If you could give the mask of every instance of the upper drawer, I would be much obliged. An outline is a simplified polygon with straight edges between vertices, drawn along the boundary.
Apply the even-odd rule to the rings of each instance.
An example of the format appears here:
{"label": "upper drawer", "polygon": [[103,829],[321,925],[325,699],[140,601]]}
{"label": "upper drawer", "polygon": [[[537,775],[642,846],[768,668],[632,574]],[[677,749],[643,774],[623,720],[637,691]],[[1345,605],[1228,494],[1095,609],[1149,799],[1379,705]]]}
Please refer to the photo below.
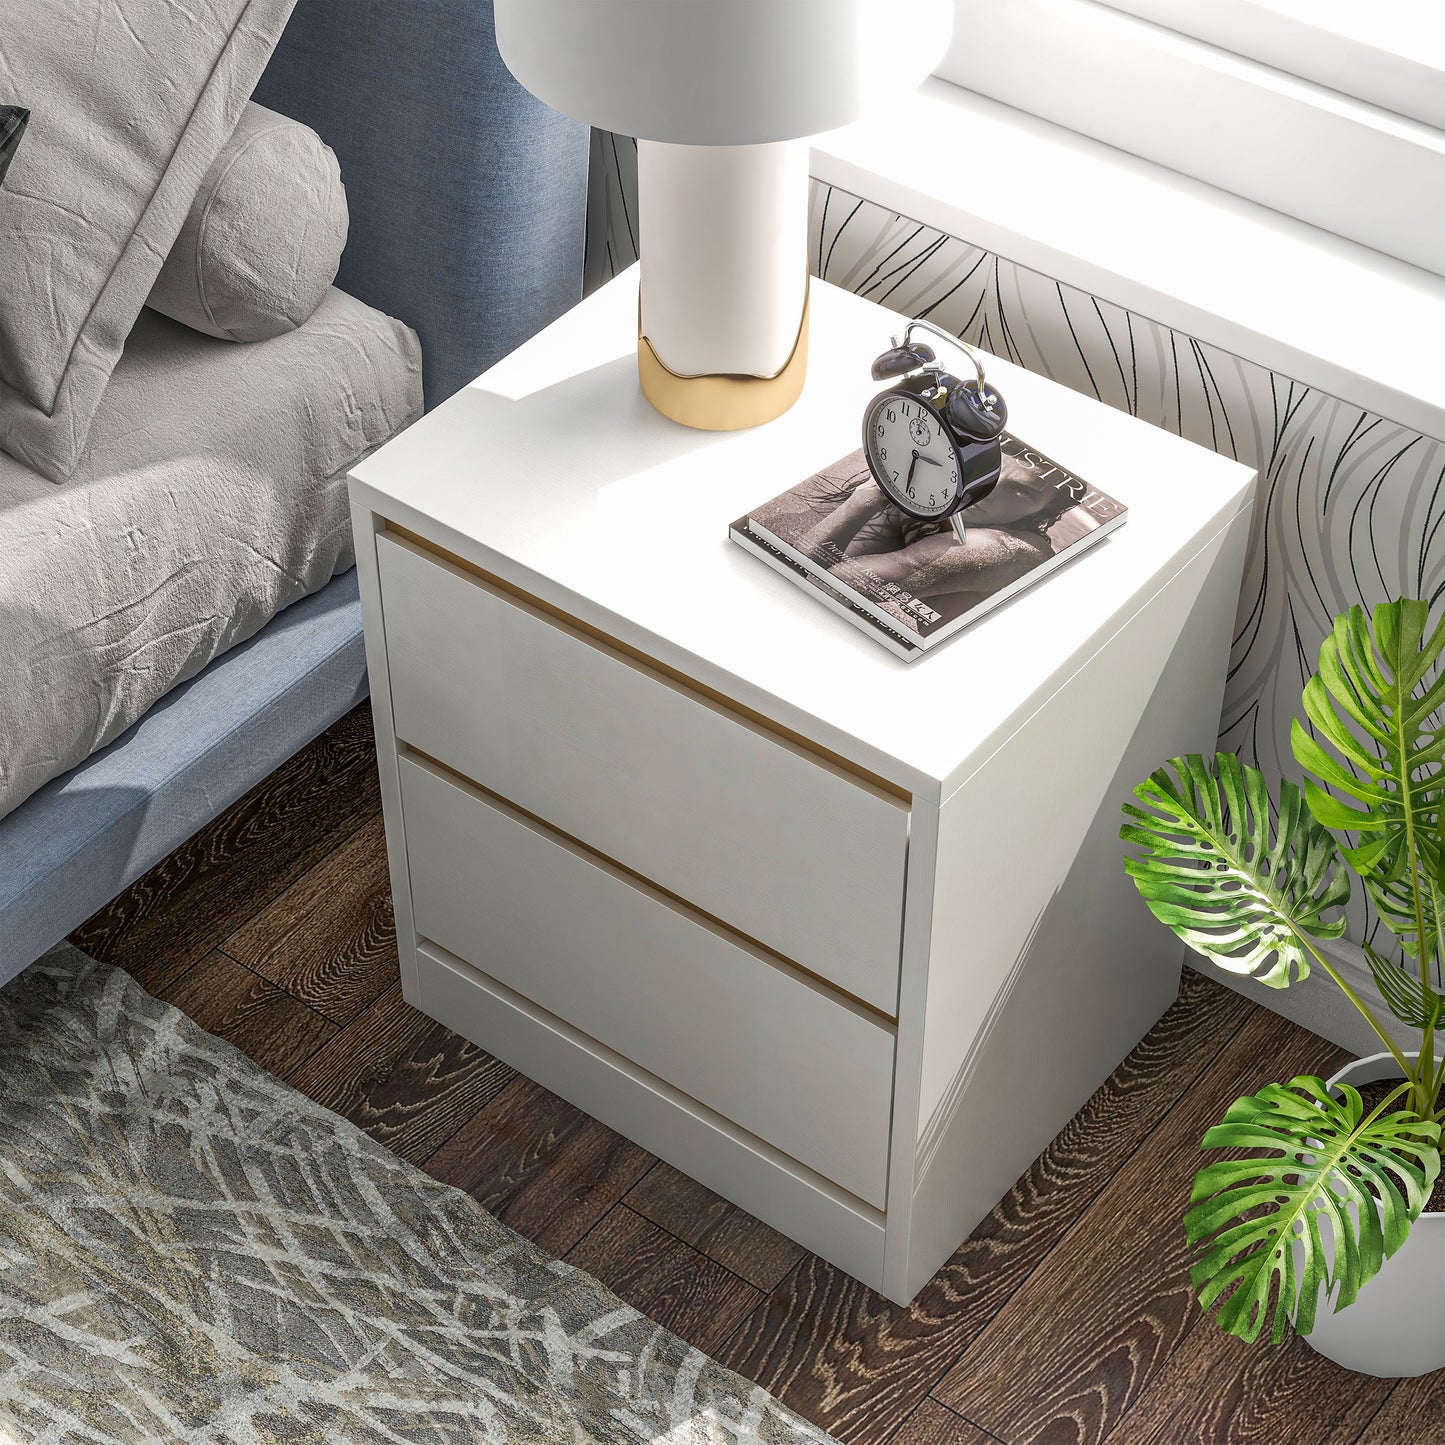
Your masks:
{"label": "upper drawer", "polygon": [[382,534],[378,551],[395,735],[551,825],[890,1016],[895,1016],[909,812],[902,803],[720,705],[492,588],[480,579],[401,540]]}

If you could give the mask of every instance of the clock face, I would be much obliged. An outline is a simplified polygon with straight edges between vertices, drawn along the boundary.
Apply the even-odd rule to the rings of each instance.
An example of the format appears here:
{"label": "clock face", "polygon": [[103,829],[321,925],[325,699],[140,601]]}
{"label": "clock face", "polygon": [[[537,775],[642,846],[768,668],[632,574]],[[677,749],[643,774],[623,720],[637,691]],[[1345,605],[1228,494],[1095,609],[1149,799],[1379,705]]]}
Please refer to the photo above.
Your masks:
{"label": "clock face", "polygon": [[952,507],[959,492],[960,472],[957,451],[945,424],[932,406],[918,398],[889,391],[871,402],[864,424],[865,455],[875,478],[894,502],[907,513],[922,518],[943,517]]}

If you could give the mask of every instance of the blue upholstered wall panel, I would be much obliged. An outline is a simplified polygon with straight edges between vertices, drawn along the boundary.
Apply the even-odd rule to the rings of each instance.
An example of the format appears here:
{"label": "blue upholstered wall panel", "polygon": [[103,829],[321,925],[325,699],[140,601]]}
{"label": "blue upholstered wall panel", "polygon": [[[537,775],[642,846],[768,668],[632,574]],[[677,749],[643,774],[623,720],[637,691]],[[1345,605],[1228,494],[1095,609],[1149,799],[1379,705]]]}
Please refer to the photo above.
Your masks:
{"label": "blue upholstered wall panel", "polygon": [[351,232],[337,285],[414,328],[422,339],[427,405],[434,406],[572,305],[581,297],[589,130],[543,106],[513,80],[496,51],[491,0],[301,0],[254,98],[315,128],[338,156],[350,206]]}

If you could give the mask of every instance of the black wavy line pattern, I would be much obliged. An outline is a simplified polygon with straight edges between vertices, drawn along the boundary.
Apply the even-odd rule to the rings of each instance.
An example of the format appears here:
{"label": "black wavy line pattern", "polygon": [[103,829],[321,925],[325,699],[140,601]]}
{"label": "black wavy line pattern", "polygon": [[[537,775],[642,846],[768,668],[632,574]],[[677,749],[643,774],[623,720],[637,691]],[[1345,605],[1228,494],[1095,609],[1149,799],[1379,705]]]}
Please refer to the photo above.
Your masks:
{"label": "black wavy line pattern", "polygon": [[[1075,289],[835,187],[812,182],[809,253],[825,279],[907,314],[926,317],[987,350],[1257,469],[1261,478],[1231,654],[1219,745],[1262,767],[1271,778],[1297,777],[1288,738],[1301,693],[1334,616],[1357,601],[1368,607],[1404,594],[1435,599],[1445,592],[1444,444],[1092,295]],[[1351,936],[1358,938],[1373,926],[1362,901],[1352,905]]]}
{"label": "black wavy line pattern", "polygon": [[[1288,740],[1300,695],[1334,616],[1356,601],[1367,606],[1405,594],[1435,598],[1445,591],[1445,535],[1437,509],[1445,477],[1445,445],[1097,297],[1064,285],[878,206],[814,181],[812,200],[813,255],[825,250],[830,262],[823,278],[882,302],[877,258],[889,257],[888,305],[911,315],[922,315],[1017,363],[1257,469],[1261,478],[1230,661],[1219,744],[1263,768],[1273,778],[1298,776]],[[1357,938],[1374,930],[1361,898],[1352,906],[1351,935]],[[848,223],[828,235],[828,219],[843,215]]]}

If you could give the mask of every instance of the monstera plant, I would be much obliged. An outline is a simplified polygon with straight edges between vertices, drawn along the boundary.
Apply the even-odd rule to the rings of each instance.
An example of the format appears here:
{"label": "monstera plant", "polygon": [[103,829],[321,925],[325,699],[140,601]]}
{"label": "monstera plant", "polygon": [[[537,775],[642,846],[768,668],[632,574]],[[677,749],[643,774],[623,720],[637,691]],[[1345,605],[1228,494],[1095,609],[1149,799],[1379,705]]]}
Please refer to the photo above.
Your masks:
{"label": "monstera plant", "polygon": [[[1263,775],[1231,754],[1174,758],[1137,788],[1120,835],[1137,849],[1125,865],[1153,914],[1216,966],[1281,989],[1321,969],[1354,1005],[1388,1052],[1383,1098],[1368,1106],[1356,1088],[1302,1075],[1236,1101],[1204,1137],[1202,1148],[1231,1151],[1198,1171],[1185,1217],[1196,1297],[1225,1330],[1246,1340],[1312,1332],[1323,1297],[1344,1310],[1401,1247],[1425,1208],[1441,1166],[1439,1146],[1445,1064],[1438,1059],[1435,1036],[1445,1014],[1439,971],[1445,955],[1445,847],[1441,847],[1445,789],[1445,680],[1437,665],[1445,648],[1445,618],[1431,630],[1429,604],[1404,600],[1340,615],[1323,645],[1292,730],[1293,756],[1306,775],[1303,790],[1286,780],[1272,800]],[[1386,1009],[1372,1008],[1320,945],[1343,934],[1352,876],[1357,877],[1397,947],[1364,950]],[[1434,1293],[1428,1308],[1445,1319],[1445,1299]],[[1398,1024],[1420,1032],[1403,1043]]]}

